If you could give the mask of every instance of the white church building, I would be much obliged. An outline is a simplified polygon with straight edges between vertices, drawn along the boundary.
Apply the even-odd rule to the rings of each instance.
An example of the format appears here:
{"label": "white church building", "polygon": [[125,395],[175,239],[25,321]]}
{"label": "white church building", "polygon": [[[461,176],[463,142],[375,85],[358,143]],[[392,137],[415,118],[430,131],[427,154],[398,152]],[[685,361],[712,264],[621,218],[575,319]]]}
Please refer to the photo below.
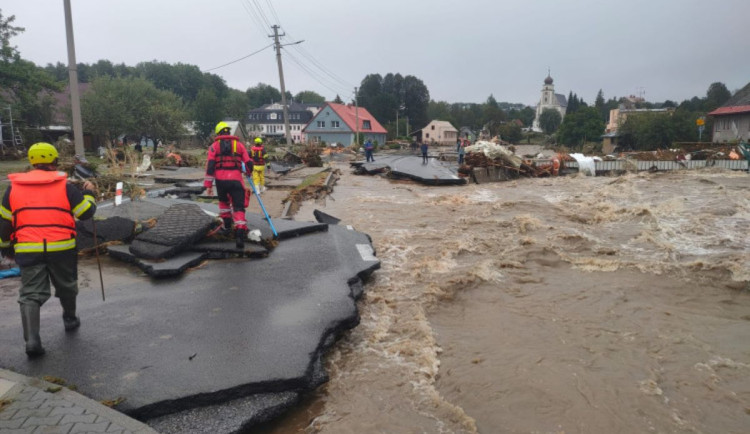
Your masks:
{"label": "white church building", "polygon": [[553,80],[549,74],[544,81],[544,85],[541,91],[541,97],[539,102],[536,107],[536,114],[532,126],[532,130],[538,132],[542,132],[539,122],[539,118],[545,109],[554,109],[560,111],[561,119],[564,118],[567,106],[567,100],[564,94],[555,94],[554,89]]}

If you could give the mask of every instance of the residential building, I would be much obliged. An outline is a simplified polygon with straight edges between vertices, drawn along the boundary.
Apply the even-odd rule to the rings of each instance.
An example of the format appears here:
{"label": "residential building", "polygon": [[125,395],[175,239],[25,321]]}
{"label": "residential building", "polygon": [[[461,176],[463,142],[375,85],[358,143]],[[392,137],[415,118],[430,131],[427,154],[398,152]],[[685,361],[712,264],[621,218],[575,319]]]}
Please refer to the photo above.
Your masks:
{"label": "residential building", "polygon": [[567,108],[567,99],[564,94],[555,94],[553,80],[549,74],[545,79],[541,94],[540,100],[536,107],[536,114],[532,126],[532,130],[538,132],[543,132],[539,122],[540,117],[545,109],[553,109],[558,111],[563,119]]}
{"label": "residential building", "polygon": [[469,127],[465,126],[464,126],[460,128],[459,133],[459,138],[464,139],[466,139],[472,141],[477,139],[477,135],[474,131],[474,130]]}
{"label": "residential building", "polygon": [[[327,102],[312,118],[303,131],[309,142],[332,144],[336,143],[345,146],[349,146],[355,143],[355,135],[358,130],[361,135],[363,141],[370,140],[382,145],[386,140],[386,130],[365,108],[348,105]],[[359,128],[356,127],[359,120]]]}
{"label": "residential building", "polygon": [[618,108],[610,110],[609,119],[605,128],[605,132],[602,136],[603,152],[608,154],[613,152],[618,144],[618,130],[626,121],[628,117],[637,114],[644,114],[648,113],[657,114],[665,114],[670,115],[674,112],[674,108],[644,109],[628,108],[636,106],[631,104],[625,103],[619,105]]}
{"label": "residential building", "polygon": [[424,141],[430,143],[434,143],[446,145],[455,145],[458,137],[458,131],[451,123],[447,121],[433,120],[426,126],[420,130],[416,131],[410,135],[415,136],[417,141]]}
{"label": "residential building", "polygon": [[[285,124],[283,114],[283,105],[279,103],[273,103],[251,110],[248,114],[246,126],[248,134],[268,138],[283,139],[285,136]],[[306,138],[303,129],[320,109],[321,104],[307,104],[292,102],[288,107],[289,124],[292,140],[296,143],[305,142]]]}
{"label": "residential building", "polygon": [[708,114],[714,118],[713,127],[713,136],[712,141],[715,143],[723,143],[737,141],[750,141],[750,82],[745,87],[740,90],[728,100],[725,104]]}

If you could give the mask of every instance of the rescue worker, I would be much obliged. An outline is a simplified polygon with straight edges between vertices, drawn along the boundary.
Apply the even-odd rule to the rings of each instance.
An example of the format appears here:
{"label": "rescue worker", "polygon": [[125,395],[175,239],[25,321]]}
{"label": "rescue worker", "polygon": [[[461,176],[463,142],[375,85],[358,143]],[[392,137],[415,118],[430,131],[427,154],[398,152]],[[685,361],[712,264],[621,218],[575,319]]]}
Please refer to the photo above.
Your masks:
{"label": "rescue worker", "polygon": [[41,356],[45,353],[40,337],[40,308],[51,296],[50,281],[55,288],[55,296],[59,298],[63,311],[63,324],[66,331],[74,331],[80,327],[80,321],[76,313],[76,300],[78,292],[78,283],[75,217],[82,220],[92,218],[96,211],[93,184],[87,180],[83,185],[83,191],[73,184],[67,182],[67,174],[57,171],[58,153],[55,147],[48,143],[36,143],[29,148],[28,158],[33,168],[30,172],[9,174],[10,186],[6,191],[0,206],[0,246],[6,255],[13,256],[21,271],[21,285],[18,301],[20,308],[26,352],[29,357]]}
{"label": "rescue worker", "polygon": [[258,193],[262,193],[266,190],[265,185],[265,174],[266,160],[268,156],[264,146],[262,138],[258,137],[254,139],[254,144],[251,150],[251,155],[254,165],[252,173],[253,182]]}
{"label": "rescue worker", "polygon": [[209,146],[206,170],[204,181],[205,194],[211,196],[214,182],[215,182],[219,204],[220,217],[223,221],[223,231],[226,235],[231,233],[233,222],[237,248],[244,248],[244,241],[248,233],[245,210],[249,203],[249,194],[245,188],[243,173],[243,162],[245,173],[249,176],[253,169],[253,163],[244,145],[237,136],[230,135],[230,127],[224,122],[220,122],[215,126],[216,140]]}

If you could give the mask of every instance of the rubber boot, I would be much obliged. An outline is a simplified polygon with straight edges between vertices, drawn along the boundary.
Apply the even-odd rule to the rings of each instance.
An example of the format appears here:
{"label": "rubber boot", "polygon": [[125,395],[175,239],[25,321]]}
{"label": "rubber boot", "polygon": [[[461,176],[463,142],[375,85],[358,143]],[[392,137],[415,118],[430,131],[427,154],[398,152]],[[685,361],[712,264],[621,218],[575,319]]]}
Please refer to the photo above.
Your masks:
{"label": "rubber boot", "polygon": [[237,228],[235,232],[236,236],[236,248],[240,249],[244,249],[245,241],[247,237],[248,230],[245,228]]}
{"label": "rubber boot", "polygon": [[26,344],[26,355],[31,358],[40,356],[46,353],[41,343],[41,339],[39,334],[40,326],[40,306],[34,303],[20,305],[24,337]]}
{"label": "rubber boot", "polygon": [[233,221],[231,217],[227,217],[222,219],[223,221],[223,227],[221,230],[221,234],[227,236],[231,235],[231,230]]}
{"label": "rubber boot", "polygon": [[60,298],[60,302],[63,308],[63,319],[64,327],[66,331],[74,331],[80,327],[80,321],[76,314],[76,297],[66,297],[64,298]]}

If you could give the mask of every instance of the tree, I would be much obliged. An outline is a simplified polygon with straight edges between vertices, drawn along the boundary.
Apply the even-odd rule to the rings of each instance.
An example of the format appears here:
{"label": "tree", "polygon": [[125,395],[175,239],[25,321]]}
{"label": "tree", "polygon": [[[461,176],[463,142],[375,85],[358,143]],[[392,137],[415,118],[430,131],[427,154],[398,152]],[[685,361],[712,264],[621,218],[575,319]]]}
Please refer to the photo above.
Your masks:
{"label": "tree", "polygon": [[[196,123],[196,127],[201,138],[206,138],[213,134],[215,125],[225,117],[225,108],[221,101],[211,89],[204,88],[199,91],[194,104],[193,111],[193,119]],[[243,115],[241,119],[245,119]]]}
{"label": "tree", "polygon": [[31,62],[23,59],[17,49],[10,44],[10,39],[24,31],[24,28],[14,26],[15,16],[4,18],[0,9],[0,90],[0,102],[12,105],[14,118],[27,137],[31,134],[38,134],[38,128],[27,130],[28,127],[48,124],[51,117],[53,102],[48,92],[60,90],[62,86],[49,74]]}
{"label": "tree", "polygon": [[344,104],[344,101],[340,98],[341,97],[337,94],[333,102],[337,104]]}
{"label": "tree", "polygon": [[677,108],[673,113],[653,112],[638,113],[630,115],[619,130],[621,144],[635,150],[649,151],[670,148],[675,141],[694,142],[699,138],[695,124],[696,119],[704,113],[700,111],[690,111],[683,108]]}
{"label": "tree", "polygon": [[731,98],[731,94],[727,88],[723,83],[717,82],[713,82],[709,87],[706,96],[706,100],[705,111],[712,111],[721,106],[725,103]]}
{"label": "tree", "polygon": [[600,89],[596,97],[594,106],[600,114],[601,119],[606,121],[608,117],[608,111],[606,107],[602,89]]}
{"label": "tree", "polygon": [[605,126],[604,121],[600,116],[600,111],[594,107],[582,107],[573,113],[566,115],[557,133],[558,142],[573,147],[579,147],[588,141],[600,141]]}
{"label": "tree", "polygon": [[498,131],[502,139],[513,144],[517,144],[523,137],[522,131],[520,126],[515,122],[507,122],[500,126]]}
{"label": "tree", "polygon": [[321,104],[325,103],[325,98],[319,94],[313,91],[302,91],[298,93],[294,97],[294,101],[302,103],[317,104]]}
{"label": "tree", "polygon": [[119,78],[99,77],[92,82],[90,89],[82,98],[81,105],[82,118],[85,129],[108,140],[113,145],[120,134],[144,134],[155,138],[176,139],[183,131],[182,124],[187,120],[181,99],[172,92],[158,89],[148,80],[138,77]]}
{"label": "tree", "polygon": [[250,110],[249,102],[246,93],[235,89],[229,89],[229,96],[224,101],[224,111],[227,117],[242,121],[246,119]]}
{"label": "tree", "polygon": [[427,112],[429,101],[429,91],[421,80],[413,76],[407,76],[403,77],[399,74],[388,73],[384,78],[378,74],[369,74],[362,81],[357,93],[358,102],[360,106],[365,108],[377,119],[382,123],[395,121],[397,111],[400,116],[408,117],[410,124],[420,126],[426,125],[428,121]]}
{"label": "tree", "polygon": [[499,106],[493,95],[490,95],[487,99],[483,107],[482,122],[482,126],[488,129],[491,136],[495,136],[499,134],[499,126],[505,121],[507,117],[505,112],[499,108]]}
{"label": "tree", "polygon": [[558,110],[549,108],[545,108],[542,112],[539,118],[539,124],[543,131],[547,134],[551,134],[555,132],[559,127],[562,121],[562,117]]}
{"label": "tree", "polygon": [[263,105],[281,101],[281,92],[277,89],[270,85],[262,83],[259,83],[255,86],[246,90],[251,110],[252,109],[257,108],[263,106]]}

